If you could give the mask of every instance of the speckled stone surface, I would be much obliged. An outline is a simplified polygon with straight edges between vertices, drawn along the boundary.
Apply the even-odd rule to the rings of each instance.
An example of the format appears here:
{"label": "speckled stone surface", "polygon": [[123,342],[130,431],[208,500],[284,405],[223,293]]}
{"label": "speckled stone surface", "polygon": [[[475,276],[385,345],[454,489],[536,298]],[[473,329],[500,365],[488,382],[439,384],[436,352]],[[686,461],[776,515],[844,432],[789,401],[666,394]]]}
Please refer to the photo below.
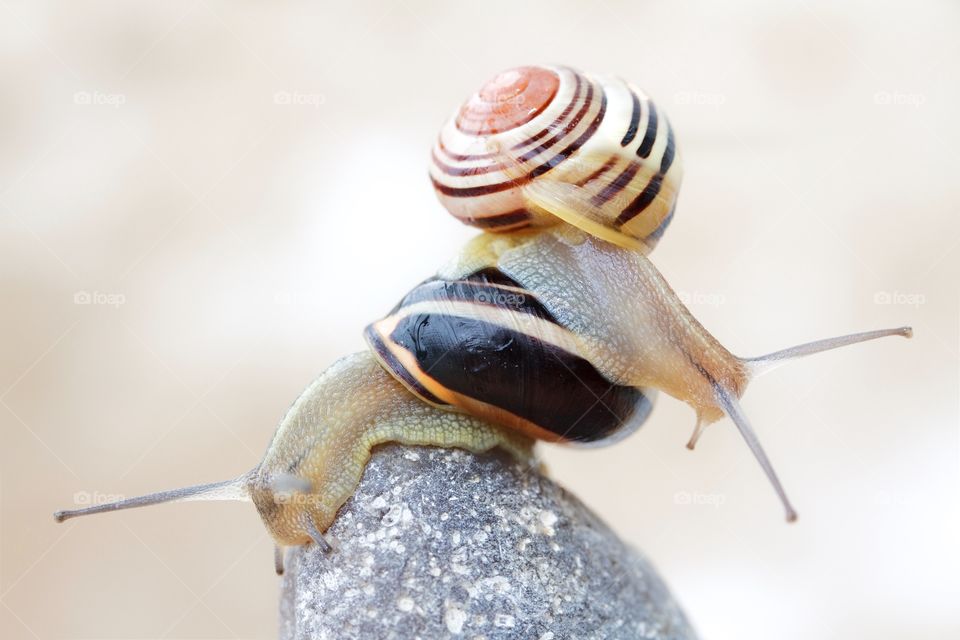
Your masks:
{"label": "speckled stone surface", "polygon": [[572,495],[529,468],[501,454],[474,455],[461,450],[391,446],[378,450],[369,464],[357,494],[345,505],[327,536],[336,549],[328,557],[311,545],[290,551],[281,594],[280,637],[286,640],[398,638],[629,638],[688,639],[697,637],[651,564],[620,541],[612,531]]}

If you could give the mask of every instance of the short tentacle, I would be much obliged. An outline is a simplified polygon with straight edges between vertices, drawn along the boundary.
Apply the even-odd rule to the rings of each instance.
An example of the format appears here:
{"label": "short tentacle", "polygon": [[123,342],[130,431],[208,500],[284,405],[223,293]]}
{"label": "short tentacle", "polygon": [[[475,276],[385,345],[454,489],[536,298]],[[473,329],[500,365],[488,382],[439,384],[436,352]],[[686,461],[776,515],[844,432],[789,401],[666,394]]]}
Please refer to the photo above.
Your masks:
{"label": "short tentacle", "polygon": [[706,423],[702,416],[698,415],[694,431],[686,445],[689,450],[693,451],[706,426]]}
{"label": "short tentacle", "polygon": [[279,545],[274,545],[274,566],[276,574],[279,576],[284,574],[285,566],[285,548]]}
{"label": "short tentacle", "polygon": [[333,548],[318,528],[312,517],[307,512],[303,512],[300,521],[306,533],[322,552],[326,554],[332,552]]}

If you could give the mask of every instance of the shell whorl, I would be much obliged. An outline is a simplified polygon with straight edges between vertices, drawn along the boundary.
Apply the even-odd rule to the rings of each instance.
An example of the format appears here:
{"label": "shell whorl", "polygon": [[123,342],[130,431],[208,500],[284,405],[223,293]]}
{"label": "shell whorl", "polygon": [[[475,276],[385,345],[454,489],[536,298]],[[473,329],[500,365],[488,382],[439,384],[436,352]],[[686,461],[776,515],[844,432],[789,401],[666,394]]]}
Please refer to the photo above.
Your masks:
{"label": "shell whorl", "polygon": [[[430,175],[439,199],[448,211],[462,222],[488,231],[511,231],[528,226],[555,224],[562,219],[606,239],[635,247],[637,239],[652,249],[672,218],[682,174],[675,136],[667,118],[641,90],[617,78],[596,77],[565,67],[535,66],[515,68],[501,73],[474,94],[444,126],[431,154]],[[545,203],[552,201],[563,202],[564,216]]]}

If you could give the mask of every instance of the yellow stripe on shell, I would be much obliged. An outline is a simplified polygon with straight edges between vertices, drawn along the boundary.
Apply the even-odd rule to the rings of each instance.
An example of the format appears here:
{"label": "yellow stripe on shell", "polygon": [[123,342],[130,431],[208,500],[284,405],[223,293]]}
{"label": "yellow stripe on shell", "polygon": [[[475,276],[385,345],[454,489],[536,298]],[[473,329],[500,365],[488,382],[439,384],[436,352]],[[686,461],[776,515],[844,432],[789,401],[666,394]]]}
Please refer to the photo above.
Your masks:
{"label": "yellow stripe on shell", "polygon": [[403,307],[388,318],[396,320],[390,328],[391,332],[401,320],[412,315],[450,315],[476,319],[528,335],[557,348],[579,356],[582,352],[580,340],[570,331],[552,322],[530,314],[511,309],[508,307],[479,303],[446,300],[448,301],[423,301]]}
{"label": "yellow stripe on shell", "polygon": [[[391,315],[371,325],[378,332],[385,347],[397,362],[423,387],[434,396],[443,401],[446,405],[439,405],[426,398],[399,376],[394,373],[395,377],[412,393],[424,401],[433,406],[461,411],[454,403],[454,398],[451,394],[450,390],[423,371],[414,355],[392,340],[390,336],[403,316]],[[393,368],[374,352],[378,360],[385,370],[393,373]]]}

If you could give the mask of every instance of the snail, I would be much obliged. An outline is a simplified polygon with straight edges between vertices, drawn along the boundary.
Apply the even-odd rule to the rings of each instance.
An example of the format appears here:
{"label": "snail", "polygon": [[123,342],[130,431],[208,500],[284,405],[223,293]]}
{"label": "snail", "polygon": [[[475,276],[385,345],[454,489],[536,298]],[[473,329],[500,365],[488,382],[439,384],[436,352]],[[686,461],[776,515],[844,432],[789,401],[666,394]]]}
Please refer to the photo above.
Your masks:
{"label": "snail", "polygon": [[381,364],[413,393],[439,408],[467,412],[542,440],[594,444],[617,441],[638,428],[648,418],[657,389],[692,405],[698,418],[687,447],[693,449],[706,426],[727,415],[735,423],[781,500],[789,522],[797,515],[738,401],[750,380],[787,360],[885,336],[912,336],[909,326],[824,339],[753,358],[735,357],[700,325],[647,257],[673,219],[682,170],[675,134],[667,118],[641,90],[617,78],[594,77],[566,67],[519,67],[502,73],[473,95],[444,126],[431,154],[430,176],[441,203],[460,221],[490,232],[474,238],[438,276],[415,287],[386,318],[371,324],[364,334]]}
{"label": "snail", "polygon": [[443,411],[420,401],[384,370],[368,352],[359,352],[339,359],[306,388],[281,421],[262,461],[256,468],[234,479],[176,489],[53,514],[58,523],[79,516],[165,503],[204,500],[252,501],[276,544],[275,565],[278,574],[283,573],[283,548],[312,542],[328,552],[332,548],[322,533],[331,525],[337,511],[355,491],[374,446],[386,443],[456,447],[480,453],[499,446],[523,462],[531,459],[532,442],[520,434],[501,429],[470,415]]}
{"label": "snail", "polygon": [[682,173],[676,138],[667,118],[641,90],[616,78],[595,77],[564,67],[522,67],[501,73],[470,98],[445,125],[431,154],[430,177],[441,203],[456,219],[483,230],[434,276],[413,288],[387,315],[364,329],[370,350],[340,359],[305,390],[282,420],[263,460],[255,469],[233,480],[169,491],[55,514],[56,520],[171,501],[215,499],[252,500],[279,548],[310,543],[329,549],[324,533],[356,488],[373,447],[386,442],[463,448],[478,452],[500,447],[522,460],[531,460],[534,440],[590,445],[609,444],[633,432],[649,418],[658,390],[692,405],[698,420],[687,446],[693,449],[706,426],[726,416],[734,422],[780,498],[789,521],[797,515],[738,401],[752,378],[791,359],[885,336],[912,336],[910,327],[864,332],[808,343],[754,358],[735,357],[699,325],[648,257],[672,220]]}

